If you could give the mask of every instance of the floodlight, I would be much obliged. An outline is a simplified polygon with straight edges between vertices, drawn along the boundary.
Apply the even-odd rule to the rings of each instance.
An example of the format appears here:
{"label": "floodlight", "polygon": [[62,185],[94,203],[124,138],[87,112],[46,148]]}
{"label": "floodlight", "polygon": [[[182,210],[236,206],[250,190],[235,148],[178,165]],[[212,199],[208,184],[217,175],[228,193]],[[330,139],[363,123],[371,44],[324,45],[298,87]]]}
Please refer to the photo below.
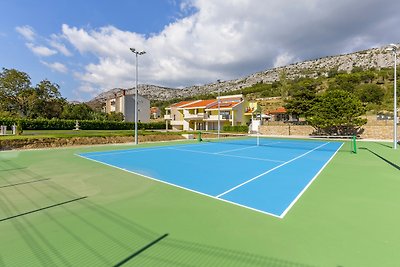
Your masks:
{"label": "floodlight", "polygon": [[390,44],[386,50],[387,51],[392,51],[394,56],[394,112],[393,110],[394,114],[393,135],[393,148],[396,149],[397,149],[397,76],[396,72],[397,62],[397,55],[398,45],[394,44]]}
{"label": "floodlight", "polygon": [[130,48],[130,51],[134,53],[136,57],[136,74],[135,93],[135,110],[134,114],[135,130],[135,143],[137,146],[138,142],[138,55],[142,55],[146,53],[145,51],[138,51],[134,48]]}

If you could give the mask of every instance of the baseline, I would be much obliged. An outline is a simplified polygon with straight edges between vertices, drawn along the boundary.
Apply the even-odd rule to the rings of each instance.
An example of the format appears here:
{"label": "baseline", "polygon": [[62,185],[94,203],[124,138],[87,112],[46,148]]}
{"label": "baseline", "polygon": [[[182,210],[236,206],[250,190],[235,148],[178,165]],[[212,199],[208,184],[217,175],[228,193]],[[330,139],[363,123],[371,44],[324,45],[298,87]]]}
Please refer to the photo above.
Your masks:
{"label": "baseline", "polygon": [[[135,148],[120,150],[115,150],[96,152],[90,152],[82,153],[79,155],[91,154],[92,155],[96,156],[115,155],[121,154],[134,153],[152,151],[163,150],[175,147],[188,146],[202,146],[206,144],[179,144],[177,145],[173,145],[169,146],[140,148],[140,149]],[[80,156],[78,155],[80,154],[75,154],[76,155]]]}

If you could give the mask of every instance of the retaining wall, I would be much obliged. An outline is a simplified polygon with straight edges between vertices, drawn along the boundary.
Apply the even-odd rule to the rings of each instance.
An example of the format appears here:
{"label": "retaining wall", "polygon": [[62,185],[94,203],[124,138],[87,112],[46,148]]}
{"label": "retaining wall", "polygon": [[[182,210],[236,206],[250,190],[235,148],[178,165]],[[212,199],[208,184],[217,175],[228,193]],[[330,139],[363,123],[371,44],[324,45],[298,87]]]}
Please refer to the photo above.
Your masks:
{"label": "retaining wall", "polygon": [[[264,135],[290,136],[309,136],[313,133],[314,129],[313,127],[306,125],[291,125],[286,124],[282,125],[262,125],[260,128],[260,133]],[[393,125],[366,125],[361,128],[364,129],[363,133],[359,136],[363,139],[370,139],[389,140],[393,139]]]}

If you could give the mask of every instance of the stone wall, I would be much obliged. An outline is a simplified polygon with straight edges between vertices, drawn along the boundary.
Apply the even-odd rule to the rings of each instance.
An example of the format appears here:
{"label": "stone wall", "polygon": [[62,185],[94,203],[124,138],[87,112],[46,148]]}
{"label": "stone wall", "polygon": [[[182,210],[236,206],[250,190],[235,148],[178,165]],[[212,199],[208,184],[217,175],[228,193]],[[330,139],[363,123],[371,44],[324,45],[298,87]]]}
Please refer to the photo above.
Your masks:
{"label": "stone wall", "polygon": [[392,140],[393,138],[393,125],[386,125],[378,126],[367,125],[363,126],[364,131],[361,136],[361,138],[366,139],[373,139]]}
{"label": "stone wall", "polygon": [[[260,132],[262,135],[279,136],[310,136],[314,130],[314,128],[310,126],[306,125],[301,126],[297,125],[288,125],[262,125],[260,128]],[[393,140],[393,125],[363,125],[364,132],[359,136],[363,139]]]}
{"label": "stone wall", "polygon": [[285,125],[262,125],[260,128],[260,133],[264,135],[269,135],[288,136],[309,136],[314,130],[314,128],[310,126],[306,125],[302,126],[296,125],[283,124]]}

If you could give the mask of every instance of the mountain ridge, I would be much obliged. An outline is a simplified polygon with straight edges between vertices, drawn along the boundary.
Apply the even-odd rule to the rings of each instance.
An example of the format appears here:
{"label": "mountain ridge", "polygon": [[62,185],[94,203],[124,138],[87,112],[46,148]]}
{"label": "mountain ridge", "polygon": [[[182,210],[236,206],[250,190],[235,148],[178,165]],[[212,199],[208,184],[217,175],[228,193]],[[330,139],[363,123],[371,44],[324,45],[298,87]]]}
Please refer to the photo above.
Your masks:
{"label": "mountain ridge", "polygon": [[[232,80],[212,83],[201,85],[194,85],[181,89],[158,86],[154,85],[142,84],[138,86],[138,90],[139,94],[151,100],[169,100],[179,98],[185,98],[203,94],[217,93],[218,89],[222,92],[236,91],[253,85],[259,83],[271,83],[279,80],[280,74],[284,72],[289,80],[299,77],[308,77],[315,78],[321,75],[328,76],[328,72],[333,69],[349,72],[355,67],[360,67],[364,69],[393,67],[394,61],[391,53],[387,51],[385,46],[368,49],[346,54],[325,57],[293,63],[285,66],[277,67],[254,73],[246,77]],[[117,92],[124,88],[114,88],[100,94],[88,102],[105,102],[106,99],[111,97]],[[133,92],[135,88],[127,88],[128,92]]]}

